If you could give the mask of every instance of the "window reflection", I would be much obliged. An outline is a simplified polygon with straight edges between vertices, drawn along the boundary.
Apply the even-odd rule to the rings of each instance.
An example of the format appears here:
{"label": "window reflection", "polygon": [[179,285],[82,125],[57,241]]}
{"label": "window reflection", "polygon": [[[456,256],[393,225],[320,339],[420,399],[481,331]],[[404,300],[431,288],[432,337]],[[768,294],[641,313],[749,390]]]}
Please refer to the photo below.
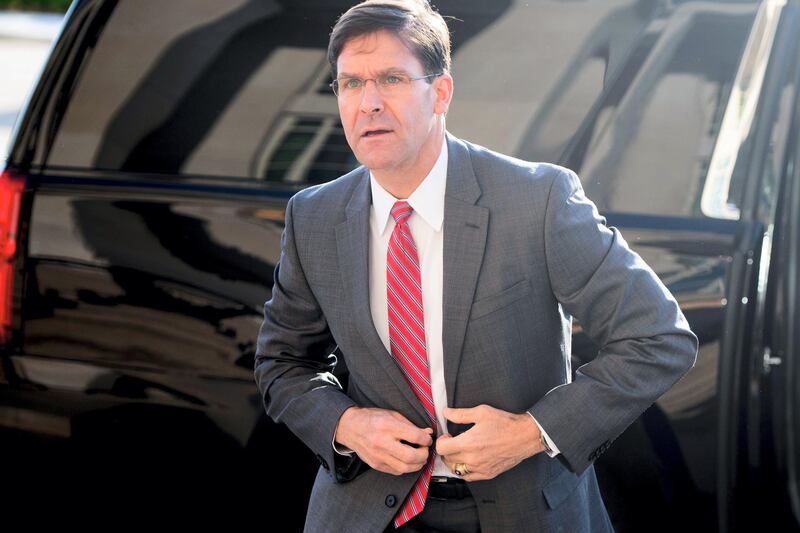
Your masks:
{"label": "window reflection", "polygon": [[280,133],[276,141],[263,157],[262,169],[256,174],[267,181],[293,183],[319,183],[328,181],[355,168],[358,164],[348,145],[338,117],[286,116],[275,130]]}
{"label": "window reflection", "polygon": [[[758,6],[756,1],[714,2],[643,0],[613,0],[575,3],[543,0],[527,2],[454,2],[438,7],[452,16],[455,99],[448,114],[448,127],[455,135],[526,160],[559,162],[579,172],[588,194],[603,212],[642,213],[669,216],[702,216],[700,200],[723,117]],[[304,185],[330,180],[358,166],[346,142],[338,117],[336,98],[329,89],[330,74],[325,56],[328,36],[335,19],[347,5],[266,0],[220,3],[209,0],[175,0],[167,5],[154,0],[121,3],[112,14],[82,69],[50,154],[50,166],[132,171],[154,175],[250,178],[272,184]],[[726,201],[735,204],[740,193],[735,174]]]}

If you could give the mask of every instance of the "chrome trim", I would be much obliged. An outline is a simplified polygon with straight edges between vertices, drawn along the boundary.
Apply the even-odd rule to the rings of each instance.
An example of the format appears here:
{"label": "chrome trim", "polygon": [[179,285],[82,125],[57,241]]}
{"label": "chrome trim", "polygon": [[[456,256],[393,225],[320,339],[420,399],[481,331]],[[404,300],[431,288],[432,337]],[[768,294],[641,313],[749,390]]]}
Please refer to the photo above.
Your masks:
{"label": "chrome trim", "polygon": [[769,346],[765,346],[763,353],[763,371],[764,375],[769,374],[772,366],[776,366],[782,364],[782,358],[772,356],[771,348]]}

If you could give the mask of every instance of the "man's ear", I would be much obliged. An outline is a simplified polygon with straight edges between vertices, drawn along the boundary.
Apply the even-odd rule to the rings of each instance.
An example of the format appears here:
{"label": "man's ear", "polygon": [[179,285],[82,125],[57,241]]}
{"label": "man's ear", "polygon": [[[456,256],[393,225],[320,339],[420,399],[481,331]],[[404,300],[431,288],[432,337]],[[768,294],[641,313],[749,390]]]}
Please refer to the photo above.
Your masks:
{"label": "man's ear", "polygon": [[449,73],[445,72],[433,81],[433,87],[436,95],[436,99],[434,103],[434,113],[443,115],[446,114],[453,96],[453,78]]}

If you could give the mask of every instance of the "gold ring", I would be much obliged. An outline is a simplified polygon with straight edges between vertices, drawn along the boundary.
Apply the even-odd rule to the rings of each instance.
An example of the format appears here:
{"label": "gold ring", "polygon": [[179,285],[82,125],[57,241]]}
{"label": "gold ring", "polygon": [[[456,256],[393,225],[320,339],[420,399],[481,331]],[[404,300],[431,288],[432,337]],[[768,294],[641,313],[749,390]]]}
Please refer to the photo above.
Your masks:
{"label": "gold ring", "polygon": [[465,463],[457,463],[455,466],[454,473],[459,476],[467,475],[469,472]]}

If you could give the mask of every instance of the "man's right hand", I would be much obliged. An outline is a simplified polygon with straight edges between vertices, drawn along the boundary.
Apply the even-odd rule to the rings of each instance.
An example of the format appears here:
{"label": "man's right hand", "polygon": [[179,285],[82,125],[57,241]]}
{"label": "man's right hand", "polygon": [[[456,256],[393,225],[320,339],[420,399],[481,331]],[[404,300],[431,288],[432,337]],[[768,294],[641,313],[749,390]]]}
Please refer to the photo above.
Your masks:
{"label": "man's right hand", "polygon": [[379,408],[354,407],[347,408],[340,418],[335,436],[335,442],[351,449],[372,468],[389,474],[398,475],[421,470],[428,460],[430,446],[433,444],[433,428],[419,428],[398,412]]}

